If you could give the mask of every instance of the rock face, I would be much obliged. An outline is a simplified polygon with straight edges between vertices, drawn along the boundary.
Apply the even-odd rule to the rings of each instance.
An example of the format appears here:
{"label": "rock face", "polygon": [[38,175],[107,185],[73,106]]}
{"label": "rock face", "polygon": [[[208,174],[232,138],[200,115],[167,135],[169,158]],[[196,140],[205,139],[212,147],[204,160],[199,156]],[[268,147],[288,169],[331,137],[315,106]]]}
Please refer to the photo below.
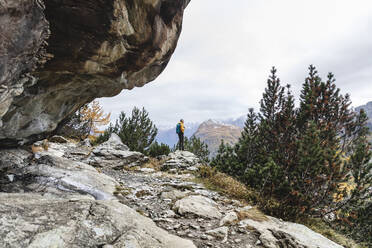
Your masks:
{"label": "rock face", "polygon": [[[181,168],[173,174],[152,169],[137,166],[126,170],[113,168],[129,168],[108,156],[99,156],[103,165],[95,168],[86,163],[96,156],[92,151],[98,148],[72,143],[39,142],[32,146],[32,152],[21,148],[0,150],[0,235],[1,245],[8,247],[82,247],[171,248],[175,247],[186,248],[202,247],[233,248],[262,247],[266,248],[315,247],[342,248],[340,246],[302,225],[278,220],[260,213],[250,206],[216,192],[206,189],[204,185],[197,183],[191,171]],[[103,147],[108,148],[104,153],[117,152],[120,146],[126,152],[130,152],[114,135]],[[183,159],[187,161],[190,154]]]}
{"label": "rock face", "polygon": [[190,0],[112,0],[108,1],[84,0],[69,1],[49,0],[44,4],[42,0],[9,0],[0,2],[1,7],[0,12],[1,33],[0,40],[0,146],[14,146],[40,139],[55,130],[60,122],[84,104],[98,97],[116,95],[122,90],[141,86],[153,80],[164,70],[175,48],[181,31],[183,11]]}
{"label": "rock face", "polygon": [[227,124],[219,122],[213,120],[209,120],[202,123],[194,134],[195,136],[208,145],[208,149],[210,152],[210,158],[214,157],[217,153],[218,148],[221,143],[221,140],[224,140],[225,144],[233,145],[238,142],[238,140],[241,135],[242,128],[231,124]]}
{"label": "rock face", "polygon": [[249,228],[253,228],[260,233],[259,239],[263,246],[268,248],[287,247],[312,248],[338,248],[343,247],[329,240],[323,236],[319,234],[314,232],[308,228],[302,225],[294,223],[288,222],[284,222],[272,217],[269,217],[269,220],[261,222],[250,219],[243,220],[238,224],[242,227]]}
{"label": "rock face", "polygon": [[81,198],[59,199],[49,199],[37,194],[6,194],[2,193],[0,196],[0,212],[2,216],[0,223],[2,227],[0,233],[1,243],[7,247],[27,247],[31,248],[52,247],[60,248],[67,247],[118,247],[149,248],[158,247],[171,248],[175,247],[186,248],[195,248],[192,242],[170,234],[159,228],[149,219],[142,216],[133,210],[116,201],[94,201]]}
{"label": "rock face", "polygon": [[194,155],[193,153],[186,151],[180,151],[178,150],[174,152],[169,154],[167,158],[165,163],[162,166],[162,170],[168,170],[172,171],[183,170],[195,171],[200,166],[199,162],[200,162],[199,158]]}
{"label": "rock face", "polygon": [[[177,237],[156,226],[152,220],[141,215],[132,209],[120,203],[116,196],[120,186],[120,182],[85,163],[86,155],[83,151],[93,149],[88,147],[79,147],[79,144],[65,143],[49,143],[47,151],[37,144],[33,145],[33,153],[22,149],[16,149],[0,150],[0,234],[1,246],[10,247],[36,247],[40,248],[55,247],[130,247],[137,248],[148,247],[171,248],[175,247],[196,248],[192,241]],[[114,164],[119,161],[110,161]]]}

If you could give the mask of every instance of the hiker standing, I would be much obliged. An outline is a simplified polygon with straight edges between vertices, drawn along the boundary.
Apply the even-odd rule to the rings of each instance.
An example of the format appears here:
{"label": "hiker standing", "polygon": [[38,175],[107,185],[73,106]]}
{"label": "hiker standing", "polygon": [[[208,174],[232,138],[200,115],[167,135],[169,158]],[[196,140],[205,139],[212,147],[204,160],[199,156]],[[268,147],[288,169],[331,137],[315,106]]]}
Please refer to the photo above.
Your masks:
{"label": "hiker standing", "polygon": [[184,121],[182,118],[179,123],[177,124],[176,131],[177,135],[178,133],[179,141],[179,150],[183,151],[184,149],[184,129],[185,131]]}

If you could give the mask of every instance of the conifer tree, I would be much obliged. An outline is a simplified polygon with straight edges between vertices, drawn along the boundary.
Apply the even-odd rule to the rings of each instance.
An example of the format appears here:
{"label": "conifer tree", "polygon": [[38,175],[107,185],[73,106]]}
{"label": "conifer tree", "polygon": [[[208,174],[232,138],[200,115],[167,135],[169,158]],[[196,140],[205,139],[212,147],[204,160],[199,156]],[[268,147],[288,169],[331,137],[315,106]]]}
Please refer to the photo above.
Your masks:
{"label": "conifer tree", "polygon": [[280,79],[276,75],[276,70],[274,66],[271,70],[271,74],[267,82],[267,86],[263,94],[263,97],[260,103],[260,109],[259,118],[260,122],[259,131],[261,137],[260,152],[262,159],[269,157],[267,155],[273,151],[276,151],[278,147],[278,135],[276,127],[278,123],[278,114],[280,111],[283,103],[284,95],[284,88],[280,84]]}
{"label": "conifer tree", "polygon": [[218,170],[230,175],[232,175],[238,178],[240,178],[245,173],[245,169],[242,165],[242,164],[238,162],[237,157],[234,151],[234,148],[229,145],[230,144],[225,144],[223,140],[222,139],[216,156],[212,159],[211,166],[216,167]]}
{"label": "conifer tree", "polygon": [[88,133],[94,135],[100,134],[104,132],[99,129],[99,126],[103,126],[109,124],[110,120],[111,113],[105,114],[103,109],[102,107],[97,100],[95,100],[88,105],[84,105],[79,111],[80,111],[80,117],[83,122],[87,122],[89,128]]}
{"label": "conifer tree", "polygon": [[151,120],[148,113],[144,108],[140,109],[134,106],[131,116],[129,117],[122,111],[113,129],[112,132],[116,133],[121,138],[122,142],[128,146],[130,150],[134,151],[138,151],[144,153],[147,148],[152,144],[156,136],[158,131],[156,127]]}
{"label": "conifer tree", "polygon": [[84,105],[77,111],[63,122],[60,127],[57,131],[58,134],[73,138],[82,139],[89,137],[93,137],[104,132],[99,129],[99,126],[103,126],[108,124],[110,120],[111,113],[106,114],[101,106],[97,100],[94,100],[93,102]]}
{"label": "conifer tree", "polygon": [[146,152],[147,155],[153,157],[157,157],[163,155],[168,155],[170,152],[170,147],[168,145],[161,143],[159,144],[156,140],[155,142],[151,144]]}
{"label": "conifer tree", "polygon": [[[190,137],[191,138],[184,137],[184,146],[185,150],[190,152],[194,154],[204,163],[208,163],[209,161],[209,155],[210,153],[208,149],[208,145],[201,141],[200,138],[198,138],[194,136]],[[178,145],[177,143],[177,147],[179,147]]]}
{"label": "conifer tree", "polygon": [[254,146],[257,144],[257,127],[258,129],[257,122],[257,114],[255,113],[253,108],[250,108],[248,113],[247,116],[244,127],[236,147],[236,153],[238,157],[239,162],[240,162],[246,165],[246,167],[251,167],[253,162],[255,158],[253,157],[255,156],[257,147]]}
{"label": "conifer tree", "polygon": [[350,157],[346,165],[350,170],[353,184],[348,188],[346,187],[337,194],[342,196],[335,207],[325,213],[334,212],[339,209],[338,213],[338,228],[352,235],[355,240],[368,244],[372,244],[372,192],[371,188],[372,182],[372,164],[371,160],[372,156],[371,145],[367,139],[369,132],[368,128],[366,124],[368,119],[363,109],[362,109],[358,115],[354,127],[352,146],[350,152]]}
{"label": "conifer tree", "polygon": [[[259,149],[258,124],[258,117],[253,108],[250,108],[245,123],[244,128],[238,141],[234,148],[236,158],[231,155],[229,159],[230,163],[235,164],[235,166],[240,168],[239,170],[233,169],[229,174],[236,177],[240,177],[242,182],[247,183],[249,182],[252,185],[256,185],[260,183],[260,180],[257,176],[256,170],[259,170],[255,167],[261,166],[257,164],[258,158],[257,150]],[[221,152],[220,157],[223,153],[227,153],[223,149],[224,147],[222,143]],[[233,171],[237,172],[234,174],[231,173]]]}
{"label": "conifer tree", "polygon": [[[282,87],[276,75],[276,68],[272,69],[261,103],[260,111],[257,116],[252,110],[249,111],[242,135],[234,149],[222,143],[216,157],[212,162],[213,166],[224,172],[236,177],[248,185],[260,191],[262,196],[273,197],[280,202],[277,213],[280,217],[295,218],[305,214],[316,216],[323,216],[331,212],[338,211],[350,213],[349,208],[355,208],[353,211],[362,215],[370,205],[365,201],[366,197],[371,197],[371,162],[370,146],[367,139],[365,114],[361,113],[357,118],[350,107],[350,99],[348,95],[343,96],[336,86],[333,74],[329,73],[325,82],[319,77],[315,67],[311,65],[309,69],[309,74],[303,85],[300,98],[300,106],[297,110],[294,105],[294,98],[290,90],[290,86]],[[351,190],[345,191],[345,184],[348,188],[355,183]],[[365,206],[357,209],[356,206]]]}

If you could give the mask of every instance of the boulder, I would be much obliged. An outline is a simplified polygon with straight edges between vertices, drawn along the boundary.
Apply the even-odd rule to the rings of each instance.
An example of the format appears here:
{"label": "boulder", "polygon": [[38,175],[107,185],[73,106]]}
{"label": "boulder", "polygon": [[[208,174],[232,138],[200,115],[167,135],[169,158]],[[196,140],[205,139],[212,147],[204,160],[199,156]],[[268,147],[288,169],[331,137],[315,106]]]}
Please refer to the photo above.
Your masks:
{"label": "boulder", "polygon": [[176,150],[178,151],[169,154],[167,159],[165,163],[163,163],[162,168],[162,170],[170,170],[174,169],[179,170],[185,170],[194,171],[198,168],[200,164],[199,163],[200,161],[198,157],[192,153],[187,151],[182,151]]}
{"label": "boulder", "polygon": [[263,246],[267,248],[292,247],[313,248],[342,248],[342,246],[337,244],[318,233],[315,232],[303,225],[290,222],[285,222],[280,220],[273,217],[267,216],[268,220],[264,221],[258,221],[250,219],[245,219],[239,222],[239,226],[251,229],[255,229],[259,234],[259,239]]}
{"label": "boulder", "polygon": [[183,12],[190,0],[156,0],[148,1],[116,0],[108,1],[86,0],[65,1],[53,0],[44,1],[40,0],[9,0],[1,1],[0,20],[2,26],[0,40],[0,55],[2,62],[0,66],[0,146],[6,147],[29,143],[42,139],[56,130],[61,122],[83,105],[98,97],[118,95],[122,90],[142,86],[154,80],[166,67],[176,47],[182,26]]}
{"label": "boulder", "polygon": [[79,142],[79,145],[82,146],[91,147],[92,146],[91,143],[90,139],[88,138],[84,139],[83,141]]}
{"label": "boulder", "polygon": [[175,201],[176,200],[186,197],[190,192],[181,191],[177,190],[174,190],[170,191],[162,192],[160,197],[163,199],[170,199]]}
{"label": "boulder", "polygon": [[116,150],[129,151],[129,148],[124,144],[122,142],[120,138],[117,134],[113,133],[112,133],[109,139],[105,142],[99,145],[96,149],[96,150],[103,149],[111,149]]}
{"label": "boulder", "polygon": [[2,217],[0,219],[0,239],[3,246],[8,247],[18,247],[41,248],[54,247],[58,248],[71,247],[106,247],[116,247],[151,248],[155,247],[164,248],[171,248],[175,247],[184,248],[196,248],[191,241],[177,237],[168,233],[162,229],[157,227],[154,222],[122,204],[116,201],[98,201],[75,197],[68,199],[49,198],[36,194],[12,194],[0,193],[0,212]]}
{"label": "boulder", "polygon": [[223,227],[221,227],[207,231],[206,234],[208,234],[215,237],[223,240],[224,243],[227,239],[229,228],[225,226]]}
{"label": "boulder", "polygon": [[129,167],[142,165],[142,164],[146,163],[149,159],[141,153],[137,152],[129,151],[128,147],[122,143],[121,139],[115,134],[113,133],[108,141],[105,142],[93,149],[91,154],[87,160],[87,163],[94,166],[114,168],[115,169],[121,169],[125,166]]}
{"label": "boulder", "polygon": [[206,197],[198,195],[192,195],[179,200],[175,203],[174,208],[180,215],[194,215],[205,218],[221,218],[222,216],[217,207],[217,203],[210,199]]}
{"label": "boulder", "polygon": [[232,224],[238,220],[238,214],[237,216],[236,212],[232,211],[230,212],[229,212],[222,218],[220,222],[220,226],[228,225]]}

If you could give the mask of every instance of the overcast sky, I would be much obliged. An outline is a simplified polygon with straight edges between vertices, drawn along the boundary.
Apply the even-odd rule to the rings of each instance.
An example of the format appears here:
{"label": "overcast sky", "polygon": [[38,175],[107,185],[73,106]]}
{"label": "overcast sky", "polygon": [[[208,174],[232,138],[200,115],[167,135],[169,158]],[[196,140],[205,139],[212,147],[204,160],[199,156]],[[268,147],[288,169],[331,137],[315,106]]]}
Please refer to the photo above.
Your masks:
{"label": "overcast sky", "polygon": [[173,125],[182,117],[187,122],[200,122],[210,118],[219,119],[238,117],[247,113],[249,107],[253,107],[257,110],[271,66],[277,67],[282,84],[291,84],[293,93],[298,96],[309,65],[314,64],[323,78],[329,71],[335,74],[336,82],[342,93],[350,93],[354,107],[372,100],[372,0],[315,0],[311,1],[299,0],[235,0],[231,1],[213,0],[192,0],[184,13],[183,30],[176,50],[165,71],[154,81],[141,88],[136,88],[130,91],[124,90],[116,97],[99,99],[105,110],[112,113],[112,119],[116,119],[121,111],[130,112],[134,106],[144,107],[150,112],[150,116],[157,125]]}

